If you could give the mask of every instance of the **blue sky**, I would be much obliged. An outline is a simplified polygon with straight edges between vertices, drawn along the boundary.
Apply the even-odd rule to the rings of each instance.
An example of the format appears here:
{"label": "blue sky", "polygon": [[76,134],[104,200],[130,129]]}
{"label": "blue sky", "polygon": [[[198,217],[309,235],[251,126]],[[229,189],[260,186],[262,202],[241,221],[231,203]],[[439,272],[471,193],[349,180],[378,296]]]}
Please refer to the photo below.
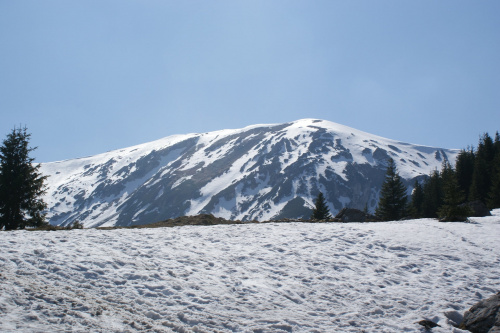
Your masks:
{"label": "blue sky", "polygon": [[305,118],[325,119],[385,137],[412,143],[449,148],[465,148],[468,144],[477,145],[480,133],[500,131],[500,1],[423,0],[415,1],[301,0],[204,1],[126,0],[26,0],[20,1],[0,0],[0,136],[4,139],[14,126],[25,125],[32,134],[32,145],[40,147],[32,154],[39,163],[86,156],[150,141],[174,134],[203,132],[262,123],[280,123]]}

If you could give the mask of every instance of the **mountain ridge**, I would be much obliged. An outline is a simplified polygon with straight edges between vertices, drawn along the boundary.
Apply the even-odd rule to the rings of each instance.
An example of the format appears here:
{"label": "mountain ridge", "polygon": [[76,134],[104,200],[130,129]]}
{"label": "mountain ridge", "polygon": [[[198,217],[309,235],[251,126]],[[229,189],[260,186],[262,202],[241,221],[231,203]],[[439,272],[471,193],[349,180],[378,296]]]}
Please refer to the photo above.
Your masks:
{"label": "mountain ridge", "polygon": [[48,190],[45,199],[48,204],[47,217],[52,224],[66,225],[78,220],[86,226],[103,226],[145,224],[179,216],[209,213],[229,219],[250,220],[288,217],[295,218],[304,217],[312,206],[314,198],[320,190],[324,192],[333,213],[347,206],[374,210],[385,171],[385,162],[390,156],[394,159],[401,175],[410,191],[414,180],[424,177],[446,160],[453,164],[459,150],[423,146],[387,139],[332,122],[315,119],[303,119],[288,123],[252,125],[239,129],[222,130],[211,132],[172,135],[155,141],[87,157],[42,164],[41,173],[48,175]]}

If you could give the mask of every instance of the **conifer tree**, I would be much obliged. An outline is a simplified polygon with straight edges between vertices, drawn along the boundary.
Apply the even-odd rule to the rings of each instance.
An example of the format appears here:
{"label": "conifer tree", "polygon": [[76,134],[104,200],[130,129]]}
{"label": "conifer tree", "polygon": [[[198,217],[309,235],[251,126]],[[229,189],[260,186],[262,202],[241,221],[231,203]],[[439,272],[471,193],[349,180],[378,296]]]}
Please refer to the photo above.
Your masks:
{"label": "conifer tree", "polygon": [[465,150],[461,150],[457,157],[455,165],[455,170],[458,184],[461,190],[464,192],[465,198],[469,198],[469,192],[472,182],[473,171],[474,169],[475,154],[472,148],[469,147]]}
{"label": "conifer tree", "polygon": [[495,135],[494,144],[494,146],[495,156],[499,154],[500,154],[500,135],[498,131],[497,131]]}
{"label": "conifer tree", "polygon": [[441,171],[440,176],[442,180],[443,184],[443,188],[445,182],[453,177],[455,177],[455,171],[451,166],[448,160],[444,160],[442,163]]}
{"label": "conifer tree", "polygon": [[447,175],[449,172],[447,169],[448,162],[444,161],[441,173],[435,169],[426,181],[423,188],[424,192],[423,211],[423,217],[430,218],[437,218],[439,209],[444,203],[444,186],[443,175]]}
{"label": "conifer tree", "polygon": [[313,210],[312,219],[321,220],[329,219],[332,217],[326,203],[326,201],[322,192],[319,192],[319,193],[315,201],[315,207]]}
{"label": "conifer tree", "polygon": [[468,205],[460,206],[465,200],[465,196],[458,183],[455,171],[452,168],[448,161],[443,162],[443,168],[441,174],[443,189],[443,205],[439,208],[438,215],[442,221],[464,221],[472,214]]}
{"label": "conifer tree", "polygon": [[36,149],[29,147],[29,141],[31,134],[28,134],[26,127],[17,129],[15,127],[3,142],[3,146],[0,147],[0,229],[12,230],[29,226],[40,226],[46,224],[44,211],[46,205],[41,197],[44,193],[44,181],[47,176],[42,176],[39,172],[40,165],[33,165],[34,158],[29,157],[29,153]]}
{"label": "conifer tree", "polygon": [[384,181],[382,185],[379,202],[375,214],[378,218],[385,221],[394,220],[398,220],[406,216],[407,210],[407,196],[406,194],[407,190],[398,173],[393,159],[389,159],[386,173]]}
{"label": "conifer tree", "polygon": [[488,196],[488,204],[489,208],[500,208],[500,135],[498,130],[495,135],[494,146],[495,155],[492,168],[491,183],[490,190]]}
{"label": "conifer tree", "polygon": [[495,157],[492,175],[491,185],[490,190],[488,196],[488,207],[492,209],[495,208],[500,208],[500,151],[497,152]]}
{"label": "conifer tree", "polygon": [[495,153],[494,142],[486,132],[480,140],[477,151],[475,156],[475,160],[471,186],[469,193],[469,201],[479,200],[485,203],[490,189],[493,163]]}
{"label": "conifer tree", "polygon": [[410,207],[412,216],[416,218],[418,218],[422,217],[423,211],[422,213],[422,208],[424,197],[423,189],[421,184],[416,179],[414,186],[411,197],[411,202]]}

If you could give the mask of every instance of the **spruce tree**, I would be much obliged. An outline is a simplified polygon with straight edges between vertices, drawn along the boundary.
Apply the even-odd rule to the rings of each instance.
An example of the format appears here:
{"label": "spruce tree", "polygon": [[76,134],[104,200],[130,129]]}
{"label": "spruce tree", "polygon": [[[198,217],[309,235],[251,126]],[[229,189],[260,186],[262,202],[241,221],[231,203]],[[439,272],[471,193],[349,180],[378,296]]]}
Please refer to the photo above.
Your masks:
{"label": "spruce tree", "polygon": [[472,148],[469,147],[465,150],[461,150],[457,157],[455,165],[455,170],[458,184],[461,190],[464,192],[465,198],[469,198],[469,191],[471,186],[475,160],[475,154]]}
{"label": "spruce tree", "polygon": [[491,185],[490,190],[488,194],[488,207],[492,209],[495,208],[500,208],[500,135],[498,130],[495,135],[494,146],[495,156],[493,162],[491,180]]}
{"label": "spruce tree", "polygon": [[422,208],[424,197],[423,189],[421,184],[416,179],[414,186],[411,197],[411,202],[410,206],[411,212],[410,212],[413,217],[418,218],[422,217],[423,213]]}
{"label": "spruce tree", "polygon": [[438,213],[439,210],[444,203],[444,179],[454,172],[451,168],[448,161],[443,161],[442,168],[441,172],[434,170],[427,179],[423,186],[424,198],[422,208],[423,213],[423,217],[430,218],[437,218],[439,214]]}
{"label": "spruce tree", "polygon": [[461,206],[465,201],[465,196],[458,183],[456,173],[448,162],[446,160],[443,164],[443,168],[441,174],[443,193],[443,205],[439,208],[438,215],[442,221],[464,221],[472,214],[468,205]]}
{"label": "spruce tree", "polygon": [[326,201],[322,192],[319,192],[319,193],[315,201],[315,207],[313,210],[312,219],[319,220],[324,220],[329,219],[332,217],[326,203]]}
{"label": "spruce tree", "polygon": [[499,154],[500,154],[500,135],[498,131],[497,131],[495,135],[494,144],[494,146],[495,156]]}
{"label": "spruce tree", "polygon": [[471,187],[469,193],[469,200],[471,201],[478,200],[484,203],[487,201],[487,197],[490,189],[493,164],[495,153],[495,149],[494,142],[486,132],[480,140],[475,157],[474,171],[473,171]]}
{"label": "spruce tree", "polygon": [[394,220],[398,220],[406,216],[407,210],[407,196],[406,194],[407,190],[398,173],[393,159],[389,159],[385,178],[381,190],[379,202],[375,214],[378,218],[385,221]]}
{"label": "spruce tree", "polygon": [[490,190],[488,196],[488,207],[491,209],[496,208],[500,208],[500,150],[496,155],[493,168],[491,185]]}
{"label": "spruce tree", "polygon": [[27,133],[26,127],[17,129],[15,127],[3,142],[3,146],[0,147],[0,229],[11,230],[22,228],[29,226],[41,226],[46,224],[44,211],[46,205],[41,197],[45,192],[44,183],[46,176],[42,176],[39,172],[40,165],[33,165],[34,158],[29,157],[30,152],[36,149],[29,147],[29,141],[31,134]]}

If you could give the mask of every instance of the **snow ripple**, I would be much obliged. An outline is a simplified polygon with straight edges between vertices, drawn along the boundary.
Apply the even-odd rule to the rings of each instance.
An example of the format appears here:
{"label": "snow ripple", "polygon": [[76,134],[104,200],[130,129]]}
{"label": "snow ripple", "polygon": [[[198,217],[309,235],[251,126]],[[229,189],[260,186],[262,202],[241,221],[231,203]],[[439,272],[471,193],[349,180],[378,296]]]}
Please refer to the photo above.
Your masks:
{"label": "snow ripple", "polygon": [[478,300],[500,290],[498,268],[500,264],[500,216],[476,219],[476,223],[440,223],[433,220],[418,220],[385,223],[321,224],[302,223],[231,225],[105,231],[93,229],[52,232],[2,232],[0,239],[0,332],[94,331],[114,332],[421,332],[421,327],[416,322],[424,318],[436,321],[443,327],[434,328],[433,332],[462,332],[451,325],[461,318],[461,314]]}

